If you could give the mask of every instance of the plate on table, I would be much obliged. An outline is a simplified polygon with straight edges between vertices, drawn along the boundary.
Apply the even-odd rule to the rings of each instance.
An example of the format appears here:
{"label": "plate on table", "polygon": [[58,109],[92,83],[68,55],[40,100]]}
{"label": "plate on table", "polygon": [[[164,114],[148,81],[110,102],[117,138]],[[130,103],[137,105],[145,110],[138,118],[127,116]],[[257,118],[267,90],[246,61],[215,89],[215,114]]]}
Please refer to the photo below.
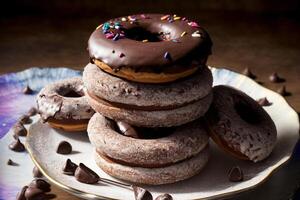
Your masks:
{"label": "plate on table", "polygon": [[[297,114],[280,95],[263,87],[245,76],[226,69],[215,68],[211,68],[214,79],[214,85],[230,85],[243,91],[255,99],[266,97],[273,105],[264,107],[274,121],[278,132],[278,140],[275,148],[270,157],[262,162],[254,163],[247,161],[238,160],[229,156],[215,146],[213,142],[210,142],[211,150],[211,157],[206,167],[197,175],[187,180],[172,184],[157,186],[142,186],[150,191],[155,197],[163,193],[170,193],[174,199],[210,199],[223,197],[247,190],[254,187],[265,180],[270,174],[288,160],[291,156],[299,137],[299,123]],[[27,149],[33,161],[50,181],[59,187],[77,196],[87,199],[134,199],[133,192],[127,189],[101,183],[94,185],[90,185],[77,182],[74,177],[62,174],[62,167],[68,157],[76,163],[82,162],[99,174],[102,177],[116,180],[105,173],[95,164],[93,157],[93,148],[88,139],[86,132],[78,133],[66,133],[62,131],[52,129],[46,124],[41,123],[36,116],[34,124],[30,127],[26,142]],[[230,167],[238,165],[244,170],[244,182],[233,183],[228,181],[227,173]],[[61,155],[56,153],[57,144],[64,139],[73,145],[73,153],[69,155]]]}

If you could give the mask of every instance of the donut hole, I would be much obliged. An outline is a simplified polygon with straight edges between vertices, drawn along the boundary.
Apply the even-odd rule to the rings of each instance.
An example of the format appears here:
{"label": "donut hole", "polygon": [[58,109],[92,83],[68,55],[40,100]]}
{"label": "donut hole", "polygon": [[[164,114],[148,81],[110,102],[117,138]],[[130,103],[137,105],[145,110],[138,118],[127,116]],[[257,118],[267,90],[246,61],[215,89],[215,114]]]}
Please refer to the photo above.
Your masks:
{"label": "donut hole", "polygon": [[252,108],[248,103],[241,101],[235,103],[234,107],[237,113],[240,117],[241,119],[250,124],[258,124],[260,122],[261,118],[259,112]]}
{"label": "donut hole", "polygon": [[164,40],[162,36],[163,34],[164,33],[152,32],[143,27],[132,27],[134,28],[126,29],[124,31],[126,39],[127,38],[133,40],[139,41],[143,41],[147,40],[149,42],[160,42]]}
{"label": "donut hole", "polygon": [[81,91],[78,91],[74,89],[70,88],[66,89],[67,88],[63,88],[59,90],[58,89],[57,93],[62,96],[68,98],[79,98],[83,96],[84,96],[84,95],[83,91],[79,90]]}
{"label": "donut hole", "polygon": [[150,128],[138,127],[134,127],[135,129],[138,133],[142,140],[143,139],[157,139],[169,136],[170,135],[175,131],[175,128],[170,127],[168,128]]}

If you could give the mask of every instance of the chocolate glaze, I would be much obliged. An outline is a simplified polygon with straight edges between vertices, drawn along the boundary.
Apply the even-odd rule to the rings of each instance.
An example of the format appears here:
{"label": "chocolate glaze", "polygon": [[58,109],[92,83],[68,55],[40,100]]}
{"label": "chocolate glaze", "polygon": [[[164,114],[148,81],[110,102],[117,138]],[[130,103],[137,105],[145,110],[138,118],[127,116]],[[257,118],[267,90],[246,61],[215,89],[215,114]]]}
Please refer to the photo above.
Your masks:
{"label": "chocolate glaze", "polygon": [[[128,67],[136,71],[150,71],[155,73],[163,71],[167,68],[174,68],[185,68],[190,66],[192,61],[196,60],[200,60],[207,57],[211,52],[212,42],[208,34],[203,28],[190,26],[188,20],[176,20],[172,22],[168,20],[160,20],[165,15],[157,14],[147,14],[146,19],[140,15],[133,16],[136,18],[133,24],[131,20],[123,21],[119,18],[109,20],[110,23],[120,22],[123,32],[124,30],[125,37],[117,40],[107,39],[101,28],[95,30],[90,37],[88,43],[88,49],[91,58],[99,60],[105,63],[115,70],[118,70],[123,67]],[[155,34],[162,33],[170,33],[168,39],[164,38],[153,38]],[[141,32],[145,32],[142,34],[150,41],[146,42],[140,41],[145,38],[140,37]],[[201,37],[195,37],[191,36],[196,32]],[[166,59],[164,56],[167,51],[170,59]],[[181,36],[183,32],[187,33],[183,36]]]}

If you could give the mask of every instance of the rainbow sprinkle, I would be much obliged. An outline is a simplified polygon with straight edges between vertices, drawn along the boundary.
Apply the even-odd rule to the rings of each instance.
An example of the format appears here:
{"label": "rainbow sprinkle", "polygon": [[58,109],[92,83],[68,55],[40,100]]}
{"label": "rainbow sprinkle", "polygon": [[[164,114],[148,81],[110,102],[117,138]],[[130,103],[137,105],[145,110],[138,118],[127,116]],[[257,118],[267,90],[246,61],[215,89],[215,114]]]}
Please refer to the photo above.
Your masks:
{"label": "rainbow sprinkle", "polygon": [[165,52],[164,57],[165,59],[170,60],[171,60],[171,54],[169,52]]}
{"label": "rainbow sprinkle", "polygon": [[200,26],[195,22],[188,22],[188,25],[193,27],[196,28],[200,28]]}
{"label": "rainbow sprinkle", "polygon": [[183,32],[182,32],[180,36],[182,37],[186,35],[188,33],[185,31]]}
{"label": "rainbow sprinkle", "polygon": [[196,32],[192,33],[192,37],[201,37],[201,35],[199,31],[194,31]]}

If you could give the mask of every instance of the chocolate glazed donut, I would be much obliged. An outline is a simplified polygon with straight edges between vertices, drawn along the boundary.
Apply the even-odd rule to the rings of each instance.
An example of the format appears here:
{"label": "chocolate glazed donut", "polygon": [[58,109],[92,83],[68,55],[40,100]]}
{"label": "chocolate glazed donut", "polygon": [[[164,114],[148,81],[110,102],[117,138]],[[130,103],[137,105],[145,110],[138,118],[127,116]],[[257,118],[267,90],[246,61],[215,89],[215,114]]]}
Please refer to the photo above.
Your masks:
{"label": "chocolate glazed donut", "polygon": [[[137,167],[157,168],[160,167],[168,166],[192,157],[196,155],[206,147],[208,143],[208,136],[200,120],[189,123],[182,126],[170,128],[173,131],[168,135],[160,138],[148,139],[137,139],[125,136],[117,132],[114,122],[106,118],[98,113],[96,113],[91,119],[88,126],[88,135],[92,144],[96,149],[98,153],[125,165]],[[164,133],[154,133],[160,135],[164,135]],[[165,129],[160,131],[169,132]]]}
{"label": "chocolate glazed donut", "polygon": [[185,18],[174,15],[149,14],[147,15],[140,15],[124,17],[113,19],[99,26],[91,35],[88,42],[88,48],[91,59],[95,64],[103,70],[111,74],[133,81],[147,83],[160,83],[173,81],[177,79],[185,77],[195,72],[199,66],[206,64],[207,57],[211,54],[211,50],[212,42],[207,32],[195,22],[189,21]]}

